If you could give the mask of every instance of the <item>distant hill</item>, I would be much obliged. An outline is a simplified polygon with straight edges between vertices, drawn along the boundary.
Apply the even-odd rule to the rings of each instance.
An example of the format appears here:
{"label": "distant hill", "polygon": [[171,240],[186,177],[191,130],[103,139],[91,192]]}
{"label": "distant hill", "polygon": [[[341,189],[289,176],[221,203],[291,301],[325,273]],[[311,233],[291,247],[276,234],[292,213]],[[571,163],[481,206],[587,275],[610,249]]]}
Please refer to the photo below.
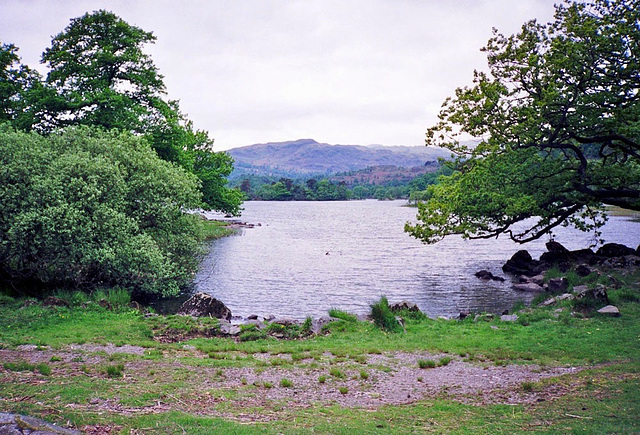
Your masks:
{"label": "distant hill", "polygon": [[370,167],[383,166],[392,166],[406,168],[422,166],[426,163],[435,161],[439,158],[448,158],[450,153],[443,149],[428,147],[388,146],[331,145],[317,142],[311,139],[301,139],[295,141],[259,144],[231,149],[227,151],[235,160],[235,170],[232,178],[237,178],[245,174],[268,175],[278,175],[287,176],[292,174],[305,175],[332,174],[340,172],[355,171]]}

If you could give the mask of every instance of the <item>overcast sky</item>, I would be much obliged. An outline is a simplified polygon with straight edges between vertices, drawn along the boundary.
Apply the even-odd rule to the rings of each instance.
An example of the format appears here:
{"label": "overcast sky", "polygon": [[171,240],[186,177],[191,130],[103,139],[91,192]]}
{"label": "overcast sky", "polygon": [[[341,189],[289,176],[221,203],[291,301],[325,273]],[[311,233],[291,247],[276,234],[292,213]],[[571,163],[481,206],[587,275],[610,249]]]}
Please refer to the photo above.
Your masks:
{"label": "overcast sky", "polygon": [[157,42],[146,47],[165,79],[169,98],[180,100],[182,109],[198,128],[210,131],[218,150],[259,143],[309,138],[332,144],[423,145],[426,128],[435,121],[441,104],[456,88],[471,83],[473,70],[486,68],[486,56],[479,51],[491,35],[492,26],[505,34],[516,33],[525,21],[534,18],[545,24],[553,18],[554,0],[314,0],[289,1],[267,0],[190,1],[158,0],[0,0],[0,42],[18,45],[23,62],[46,74],[46,68],[39,64],[41,53],[50,45],[51,39],[68,25],[70,19],[98,9],[110,10],[129,23],[156,34]]}

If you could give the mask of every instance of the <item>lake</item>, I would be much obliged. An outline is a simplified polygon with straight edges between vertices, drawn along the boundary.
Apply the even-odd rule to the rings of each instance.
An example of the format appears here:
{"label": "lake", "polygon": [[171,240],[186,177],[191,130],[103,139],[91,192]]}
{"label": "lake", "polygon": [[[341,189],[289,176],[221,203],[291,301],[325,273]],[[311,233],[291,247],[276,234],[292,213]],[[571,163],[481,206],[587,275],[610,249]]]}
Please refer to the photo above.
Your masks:
{"label": "lake", "polygon": [[[512,290],[509,279],[500,268],[518,249],[527,249],[535,259],[544,251],[547,238],[523,245],[515,244],[507,238],[468,241],[457,237],[450,237],[434,245],[426,245],[403,232],[404,222],[414,221],[418,209],[405,206],[407,201],[383,201],[369,200],[340,202],[246,202],[241,220],[261,226],[244,230],[239,234],[212,242],[195,280],[195,290],[205,292],[223,301],[235,315],[244,317],[253,314],[303,319],[307,316],[326,316],[329,308],[337,308],[358,314],[369,313],[369,305],[384,295],[392,302],[407,300],[415,303],[430,317],[458,315],[461,311],[498,313],[512,308],[517,301],[529,303],[535,295]],[[620,243],[635,247],[640,243],[640,224],[623,217],[611,217],[602,232],[606,241]],[[556,232],[555,239],[571,250],[587,247],[593,240],[592,236],[575,230],[563,228]],[[481,281],[473,275],[481,268],[508,279],[505,283]]]}

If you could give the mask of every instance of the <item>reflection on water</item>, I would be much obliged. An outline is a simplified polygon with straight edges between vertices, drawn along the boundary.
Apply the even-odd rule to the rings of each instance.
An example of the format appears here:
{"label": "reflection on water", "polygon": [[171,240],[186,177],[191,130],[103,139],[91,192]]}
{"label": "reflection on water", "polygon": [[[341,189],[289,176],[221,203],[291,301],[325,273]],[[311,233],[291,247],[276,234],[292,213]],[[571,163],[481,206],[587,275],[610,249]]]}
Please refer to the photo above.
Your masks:
{"label": "reflection on water", "polygon": [[[529,302],[535,295],[513,291],[508,278],[505,283],[481,281],[473,275],[477,270],[486,269],[499,276],[505,276],[500,267],[516,251],[523,248],[507,239],[467,241],[452,237],[433,245],[425,245],[403,232],[404,222],[415,220],[416,209],[403,206],[405,201],[370,201],[341,202],[246,202],[242,220],[262,226],[245,230],[239,235],[212,242],[210,253],[203,261],[195,282],[195,289],[211,294],[228,305],[234,315],[267,314],[301,319],[309,315],[316,317],[326,315],[329,308],[335,307],[355,313],[367,313],[371,304],[384,294],[391,302],[405,300],[415,302],[428,316],[455,316],[461,311],[485,311],[498,313],[511,308],[518,300]],[[606,241],[622,243],[635,247],[640,243],[640,224],[622,218],[612,217],[604,230]],[[591,236],[574,230],[563,229],[558,231],[555,239],[570,249],[584,248],[592,242]],[[536,258],[544,251],[544,239],[523,246]]]}

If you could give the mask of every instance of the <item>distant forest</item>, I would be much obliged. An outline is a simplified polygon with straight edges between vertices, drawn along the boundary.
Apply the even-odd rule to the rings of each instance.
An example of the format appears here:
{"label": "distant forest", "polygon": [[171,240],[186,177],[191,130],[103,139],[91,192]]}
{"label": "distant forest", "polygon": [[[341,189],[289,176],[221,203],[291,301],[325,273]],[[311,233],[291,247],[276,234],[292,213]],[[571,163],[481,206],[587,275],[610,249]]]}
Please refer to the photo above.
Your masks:
{"label": "distant forest", "polygon": [[437,183],[440,175],[450,175],[453,171],[447,166],[435,162],[431,162],[423,168],[400,168],[392,166],[372,167],[357,171],[348,172],[331,175],[306,177],[299,175],[290,177],[250,174],[245,174],[231,182],[231,187],[238,188],[251,200],[278,201],[327,201],[361,199],[377,199],[381,200],[404,199],[415,201],[427,199],[429,195],[428,187]]}

